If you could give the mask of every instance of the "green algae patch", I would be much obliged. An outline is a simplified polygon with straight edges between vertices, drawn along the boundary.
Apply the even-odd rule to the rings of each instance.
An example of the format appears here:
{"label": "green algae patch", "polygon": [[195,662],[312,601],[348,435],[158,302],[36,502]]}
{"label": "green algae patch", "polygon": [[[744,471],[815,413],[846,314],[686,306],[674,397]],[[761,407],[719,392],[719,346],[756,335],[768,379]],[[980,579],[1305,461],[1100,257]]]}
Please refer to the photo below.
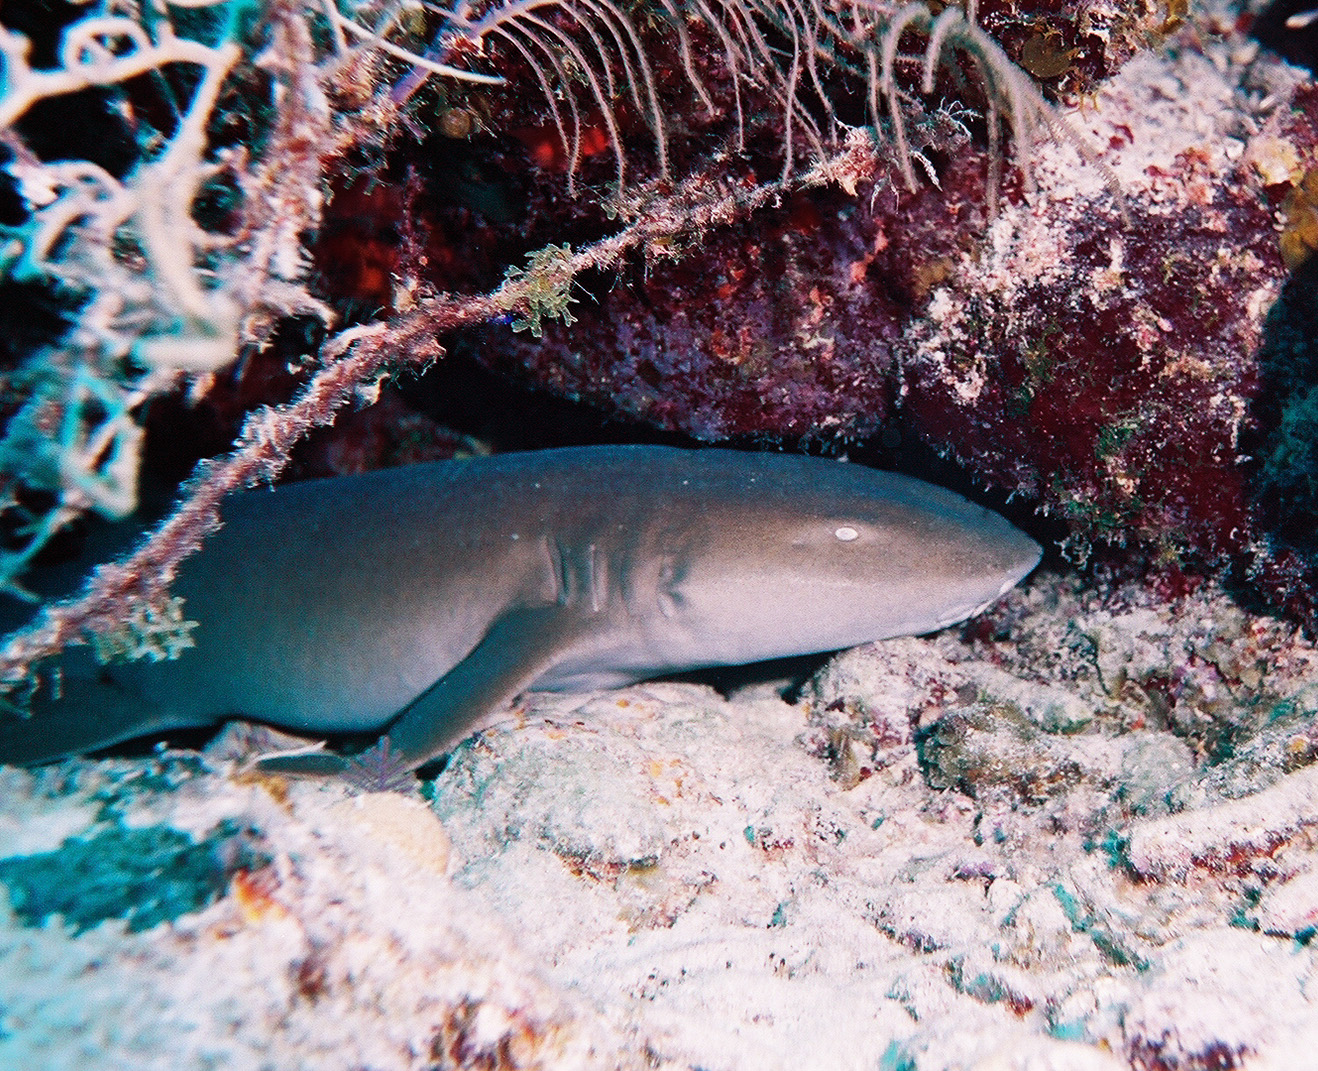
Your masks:
{"label": "green algae patch", "polygon": [[40,927],[58,915],[77,934],[110,919],[126,920],[129,931],[143,931],[209,905],[223,894],[234,871],[263,865],[244,834],[233,823],[223,823],[200,841],[166,824],[134,829],[117,823],[92,834],[68,838],[54,851],[0,859],[0,882],[7,888],[10,905],[22,925]]}

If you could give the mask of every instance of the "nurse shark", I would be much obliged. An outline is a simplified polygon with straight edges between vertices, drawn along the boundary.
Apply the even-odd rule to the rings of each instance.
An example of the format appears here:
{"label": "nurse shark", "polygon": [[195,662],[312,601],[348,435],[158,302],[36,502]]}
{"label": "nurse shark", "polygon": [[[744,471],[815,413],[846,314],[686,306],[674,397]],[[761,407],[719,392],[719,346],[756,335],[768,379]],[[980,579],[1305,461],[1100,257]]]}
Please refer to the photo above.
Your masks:
{"label": "nurse shark", "polygon": [[[496,718],[521,691],[592,691],[673,673],[840,649],[895,636],[929,632],[973,616],[1018,582],[1039,561],[1040,547],[997,514],[924,481],[855,464],[793,455],[649,446],[592,446],[433,463],[244,492],[225,502],[223,527],[181,569],[174,588],[195,628],[195,644],[174,660],[98,665],[85,647],[65,652],[61,698],[36,698],[28,718],[0,716],[0,761],[31,765],[144,735],[244,718],[304,734],[379,733],[393,760],[410,769],[430,761]],[[349,762],[330,752],[266,757],[263,768],[286,773],[333,773]]]}

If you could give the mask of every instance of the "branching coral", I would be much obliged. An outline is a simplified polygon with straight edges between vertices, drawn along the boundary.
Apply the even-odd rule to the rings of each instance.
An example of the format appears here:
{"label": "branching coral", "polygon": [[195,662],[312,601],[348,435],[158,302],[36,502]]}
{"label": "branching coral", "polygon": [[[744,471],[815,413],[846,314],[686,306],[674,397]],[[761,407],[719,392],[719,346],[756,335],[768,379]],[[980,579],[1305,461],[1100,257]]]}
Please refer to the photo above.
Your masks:
{"label": "branching coral", "polygon": [[[64,352],[43,354],[18,379],[29,395],[0,444],[0,462],[11,484],[20,478],[29,487],[59,492],[61,501],[35,522],[25,552],[9,556],[2,575],[10,583],[47,537],[77,511],[91,507],[113,515],[127,514],[135,504],[140,431],[130,414],[146,397],[169,386],[173,369],[215,367],[232,357],[237,328],[232,302],[221,292],[205,293],[186,254],[202,238],[189,212],[203,178],[204,123],[223,79],[238,58],[233,45],[214,48],[174,36],[167,26],[154,42],[134,20],[105,16],[79,21],[64,34],[59,70],[37,71],[28,64],[29,42],[0,28],[7,91],[0,103],[0,124],[10,129],[37,101],[99,85],[114,85],[150,70],[177,63],[199,66],[205,73],[172,145],[156,159],[145,161],[128,185],[87,159],[42,162],[11,136],[11,172],[31,210],[26,224],[10,231],[5,268],[18,281],[46,280],[89,300]],[[115,239],[132,221],[136,252],[148,266],[145,272],[130,267],[116,251]],[[141,359],[142,371],[126,383],[111,367],[131,355]],[[151,307],[183,312],[187,324],[161,324]],[[59,435],[45,433],[54,424]]]}
{"label": "branching coral", "polygon": [[[4,228],[0,268],[11,281],[44,285],[77,309],[75,328],[5,374],[8,395],[20,399],[0,442],[0,493],[7,508],[27,517],[17,532],[21,546],[0,556],[0,587],[14,589],[26,564],[69,519],[90,508],[116,518],[135,509],[142,435],[140,412],[149,399],[231,363],[243,341],[256,340],[275,316],[320,309],[297,282],[301,270],[300,231],[316,219],[319,157],[299,161],[289,150],[290,136],[329,139],[324,106],[315,87],[288,81],[289,103],[266,141],[277,168],[245,146],[225,143],[215,130],[222,95],[241,66],[253,71],[258,59],[233,39],[241,6],[200,4],[227,19],[214,44],[180,34],[162,12],[100,7],[63,30],[54,68],[33,66],[31,40],[0,26],[4,76],[0,122],[10,157],[6,169],[26,205],[26,219]],[[131,164],[118,175],[90,158],[43,157],[22,136],[38,106],[65,97],[85,104],[89,91],[112,103],[126,116],[137,144]],[[268,31],[281,56],[275,82],[311,56],[307,28],[286,12],[274,12]],[[199,206],[222,191],[245,200],[245,225]],[[185,89],[144,100],[147,76]]]}

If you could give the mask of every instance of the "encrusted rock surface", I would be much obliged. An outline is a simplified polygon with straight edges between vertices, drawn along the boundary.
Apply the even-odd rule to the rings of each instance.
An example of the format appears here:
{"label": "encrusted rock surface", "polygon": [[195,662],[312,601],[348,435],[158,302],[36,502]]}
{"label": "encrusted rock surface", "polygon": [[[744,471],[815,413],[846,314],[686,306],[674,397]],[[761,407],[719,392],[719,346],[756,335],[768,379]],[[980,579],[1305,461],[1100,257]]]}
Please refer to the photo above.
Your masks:
{"label": "encrusted rock surface", "polygon": [[767,683],[722,696],[703,684],[653,683],[591,696],[530,696],[510,721],[461,746],[447,769],[412,796],[354,795],[349,785],[294,783],[242,774],[222,741],[204,756],[70,763],[35,774],[3,770],[5,855],[37,855],[107,825],[174,828],[199,840],[223,822],[249,845],[218,902],[135,933],[127,912],[80,931],[54,918],[39,927],[4,908],[0,940],[0,1062],[16,1066],[169,1068],[362,1066],[382,1070],[437,1067],[912,1068],[1200,1069],[1302,1066],[1318,1040],[1311,995],[1318,969],[1318,803],[1318,651],[1283,622],[1246,614],[1212,588],[1172,600],[1133,584],[1096,587],[1046,573],[965,629],[862,647],[827,664],[791,704]]}

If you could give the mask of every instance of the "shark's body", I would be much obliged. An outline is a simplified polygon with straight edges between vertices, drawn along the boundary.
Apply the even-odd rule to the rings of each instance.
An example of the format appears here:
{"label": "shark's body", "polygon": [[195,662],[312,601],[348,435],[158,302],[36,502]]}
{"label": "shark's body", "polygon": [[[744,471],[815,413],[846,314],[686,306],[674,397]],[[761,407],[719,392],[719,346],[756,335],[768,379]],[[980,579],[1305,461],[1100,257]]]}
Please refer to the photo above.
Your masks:
{"label": "shark's body", "polygon": [[226,503],[224,526],[183,569],[175,586],[197,643],[174,660],[96,667],[83,651],[70,652],[61,702],[38,702],[30,719],[0,718],[0,761],[35,763],[144,734],[242,717],[308,734],[384,731],[392,752],[412,767],[444,752],[528,690],[591,690],[690,669],[832,650],[896,635],[924,633],[968,617],[1016,583],[1038,561],[1039,546],[997,515],[931,484],[854,465],[796,456],[634,446],[566,449],[424,465],[248,492]]}

